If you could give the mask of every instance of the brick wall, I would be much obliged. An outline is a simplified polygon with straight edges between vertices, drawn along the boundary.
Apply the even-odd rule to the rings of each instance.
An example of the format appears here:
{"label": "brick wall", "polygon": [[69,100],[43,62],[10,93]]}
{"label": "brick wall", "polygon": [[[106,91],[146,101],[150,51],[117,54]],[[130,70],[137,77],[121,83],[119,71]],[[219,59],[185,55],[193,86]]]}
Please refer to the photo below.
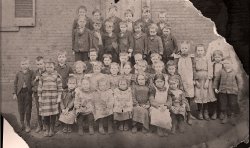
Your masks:
{"label": "brick wall", "polygon": [[[102,8],[100,5],[103,0],[64,0],[36,0],[36,23],[35,27],[20,27],[19,32],[1,32],[1,60],[2,64],[1,75],[1,84],[12,83],[16,72],[18,71],[19,67],[20,58],[27,55],[31,60],[32,68],[34,64],[35,57],[39,55],[47,56],[48,55],[53,57],[57,50],[66,49],[69,54],[69,61],[74,60],[71,51],[71,30],[76,8],[80,5],[86,5],[90,16],[91,11],[96,7]],[[213,24],[198,14],[197,11],[192,9],[192,5],[190,3],[183,0],[151,0],[150,5],[151,3],[152,14],[153,20],[157,21],[157,13],[166,10],[168,13],[169,21],[173,28],[173,32],[178,40],[182,40],[186,39],[191,40],[195,43],[202,43],[207,44],[218,37],[213,34]]]}

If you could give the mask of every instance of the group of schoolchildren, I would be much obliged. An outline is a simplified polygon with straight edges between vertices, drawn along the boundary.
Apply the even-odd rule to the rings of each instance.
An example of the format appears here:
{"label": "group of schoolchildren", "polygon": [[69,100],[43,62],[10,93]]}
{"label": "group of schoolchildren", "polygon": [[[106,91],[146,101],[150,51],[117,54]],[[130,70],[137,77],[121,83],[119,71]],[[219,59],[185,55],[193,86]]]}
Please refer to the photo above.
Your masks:
{"label": "group of schoolchildren", "polygon": [[36,58],[37,71],[29,70],[29,60],[25,57],[21,62],[21,70],[17,74],[14,83],[14,97],[18,102],[21,126],[26,132],[30,132],[30,125],[32,102],[33,97],[36,104],[37,112],[37,132],[44,130],[44,137],[50,137],[54,135],[56,122],[61,122],[63,133],[72,133],[72,125],[77,123],[79,135],[83,135],[85,130],[84,125],[88,125],[89,134],[94,134],[94,125],[97,124],[99,133],[104,134],[106,133],[104,128],[107,122],[107,133],[113,133],[115,128],[121,131],[127,131],[131,129],[132,133],[136,133],[140,129],[144,134],[156,127],[158,136],[167,136],[170,132],[174,134],[178,128],[182,134],[185,130],[184,122],[192,126],[192,121],[195,117],[191,114],[190,102],[193,101],[197,104],[198,112],[197,118],[201,120],[216,120],[218,114],[222,124],[228,123],[228,117],[233,118],[240,112],[237,97],[241,81],[238,73],[233,68],[230,59],[224,58],[221,50],[215,50],[210,58],[207,58],[205,46],[200,44],[195,47],[195,54],[190,54],[190,41],[181,42],[179,48],[174,37],[171,33],[171,28],[166,21],[166,16],[163,12],[159,14],[159,21],[156,25],[151,19],[149,7],[145,6],[142,10],[142,18],[133,23],[133,11],[128,9],[125,13],[125,22],[117,17],[117,6],[112,6],[109,10],[111,17],[103,21],[100,10],[94,10],[92,20],[86,16],[87,8],[81,5],[78,10],[78,15],[74,22],[72,34],[72,40],[75,62],[72,69],[66,62],[67,56],[66,51],[58,52],[56,64],[52,59],[45,60],[41,55]]}

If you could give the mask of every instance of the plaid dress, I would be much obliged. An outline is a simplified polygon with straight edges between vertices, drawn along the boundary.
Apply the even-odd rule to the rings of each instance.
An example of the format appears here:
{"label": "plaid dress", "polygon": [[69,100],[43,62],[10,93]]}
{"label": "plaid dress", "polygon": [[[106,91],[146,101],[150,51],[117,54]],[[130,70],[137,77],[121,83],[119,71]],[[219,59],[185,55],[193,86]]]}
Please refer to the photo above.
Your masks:
{"label": "plaid dress", "polygon": [[39,81],[38,88],[38,96],[40,97],[39,102],[39,115],[42,116],[48,116],[55,115],[59,113],[59,107],[57,101],[59,94],[60,96],[63,89],[62,88],[62,81],[60,76],[56,71],[50,74],[46,72],[44,73],[43,73]]}

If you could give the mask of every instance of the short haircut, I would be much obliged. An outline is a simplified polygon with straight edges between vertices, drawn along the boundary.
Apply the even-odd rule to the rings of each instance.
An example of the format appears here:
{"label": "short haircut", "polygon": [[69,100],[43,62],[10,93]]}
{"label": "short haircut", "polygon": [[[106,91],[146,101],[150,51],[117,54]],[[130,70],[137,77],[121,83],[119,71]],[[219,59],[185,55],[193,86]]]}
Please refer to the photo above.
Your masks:
{"label": "short haircut", "polygon": [[135,22],[134,27],[134,28],[141,27],[142,29],[142,23],[140,22]]}
{"label": "short haircut", "polygon": [[126,14],[131,14],[133,18],[134,14],[134,13],[131,9],[127,9],[124,13],[124,16],[128,15]]}
{"label": "short haircut", "polygon": [[89,54],[90,52],[94,52],[97,53],[97,49],[95,48],[90,48],[89,50]]}
{"label": "short haircut", "polygon": [[197,51],[198,47],[203,47],[205,52],[205,45],[203,44],[197,44],[195,48],[195,51]]}
{"label": "short haircut", "polygon": [[95,9],[92,11],[92,15],[96,14],[94,13],[99,13],[101,16],[101,12],[100,9]]}
{"label": "short haircut", "polygon": [[77,13],[79,13],[79,10],[82,9],[84,9],[87,13],[87,9],[86,6],[82,5],[77,8]]}
{"label": "short haircut", "polygon": [[146,11],[150,13],[150,7],[148,6],[143,6],[142,9],[142,13]]}
{"label": "short haircut", "polygon": [[116,5],[111,5],[108,10],[110,11],[110,10],[114,8],[117,12],[118,9]]}
{"label": "short haircut", "polygon": [[219,55],[219,56],[223,57],[223,52],[220,50],[214,50],[212,55],[213,59],[215,55]]}
{"label": "short haircut", "polygon": [[87,67],[85,63],[84,62],[79,60],[78,62],[77,60],[74,64],[74,70],[76,70],[76,65],[81,65],[85,71]]}
{"label": "short haircut", "polygon": [[119,64],[115,62],[113,62],[110,64],[110,68],[112,66],[117,66],[115,67],[119,68]]}
{"label": "short haircut", "polygon": [[119,26],[125,25],[127,28],[127,22],[123,21],[122,20],[119,24]]}
{"label": "short haircut", "polygon": [[112,59],[112,55],[110,54],[103,54],[103,59],[106,58]]}
{"label": "short haircut", "polygon": [[158,30],[158,26],[154,23],[152,23],[149,27],[149,29],[153,29]]}
{"label": "short haircut", "polygon": [[77,82],[77,81],[76,77],[72,76],[69,76],[67,82],[68,83],[74,81],[76,84]]}
{"label": "short haircut", "polygon": [[26,57],[22,57],[21,62],[30,62],[29,58],[25,56]]}
{"label": "short haircut", "polygon": [[165,76],[162,74],[157,74],[155,75],[153,81],[154,79],[154,83],[155,85],[155,81],[159,79],[164,81],[165,83]]}
{"label": "short haircut", "polygon": [[43,56],[37,56],[36,59],[36,61],[40,61],[44,59]]}
{"label": "short haircut", "polygon": [[177,67],[176,62],[175,64],[174,60],[169,60],[166,65],[167,68],[171,66],[173,66]]}

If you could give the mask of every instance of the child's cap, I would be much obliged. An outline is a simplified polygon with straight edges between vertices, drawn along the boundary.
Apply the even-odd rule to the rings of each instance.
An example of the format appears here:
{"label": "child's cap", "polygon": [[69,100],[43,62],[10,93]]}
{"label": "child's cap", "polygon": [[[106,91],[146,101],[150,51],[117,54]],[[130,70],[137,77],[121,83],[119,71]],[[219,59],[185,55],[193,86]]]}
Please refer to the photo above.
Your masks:
{"label": "child's cap", "polygon": [[134,55],[135,60],[136,59],[142,59],[143,58],[142,55],[143,54],[137,53]]}
{"label": "child's cap", "polygon": [[129,9],[127,9],[124,13],[125,17],[127,14],[131,14],[133,18],[134,14],[133,10]]}
{"label": "child's cap", "polygon": [[103,54],[103,59],[106,58],[107,58],[111,59],[112,57],[112,55],[110,54]]}
{"label": "child's cap", "polygon": [[223,57],[223,52],[220,50],[214,50],[212,56],[215,57],[213,56],[218,55],[222,57]]}
{"label": "child's cap", "polygon": [[158,26],[156,24],[152,23],[149,27],[149,29],[153,29],[157,30],[158,28]]}
{"label": "child's cap", "polygon": [[100,9],[95,9],[92,11],[92,15],[94,15],[96,13],[102,14],[101,13]]}
{"label": "child's cap", "polygon": [[167,65],[167,67],[171,66],[175,66],[176,67],[177,66],[175,62],[173,61],[175,60],[169,60],[166,65]]}

